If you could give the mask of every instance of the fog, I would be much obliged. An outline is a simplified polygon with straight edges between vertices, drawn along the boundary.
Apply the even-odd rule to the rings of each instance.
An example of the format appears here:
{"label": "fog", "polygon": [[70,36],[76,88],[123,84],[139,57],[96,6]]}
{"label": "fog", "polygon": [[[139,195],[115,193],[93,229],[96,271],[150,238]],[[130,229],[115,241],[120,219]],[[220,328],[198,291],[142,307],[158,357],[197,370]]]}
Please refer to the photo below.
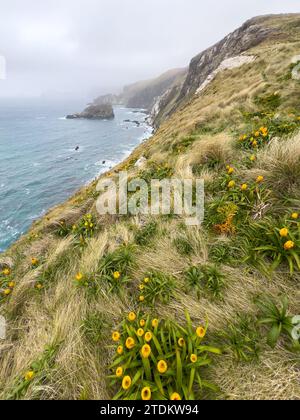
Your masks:
{"label": "fog", "polygon": [[118,91],[123,85],[139,80],[153,77],[171,68],[186,67],[192,57],[219,40],[242,24],[246,20],[257,15],[273,13],[300,12],[299,1],[251,0],[213,0],[207,1],[195,0],[10,0],[0,0],[0,56],[4,56],[6,63],[6,80],[0,80],[0,97],[19,97],[30,96],[91,98],[99,94]]}

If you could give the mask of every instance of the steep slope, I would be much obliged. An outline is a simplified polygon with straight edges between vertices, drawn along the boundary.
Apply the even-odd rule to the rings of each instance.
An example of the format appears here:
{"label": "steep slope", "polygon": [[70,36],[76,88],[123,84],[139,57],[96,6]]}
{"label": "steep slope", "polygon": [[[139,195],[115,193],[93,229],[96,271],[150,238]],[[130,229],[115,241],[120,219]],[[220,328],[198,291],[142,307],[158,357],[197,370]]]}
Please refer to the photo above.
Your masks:
{"label": "steep slope", "polygon": [[122,96],[124,102],[128,107],[137,108],[143,108],[148,110],[152,108],[157,98],[164,94],[168,90],[181,81],[183,77],[186,73],[186,69],[175,69],[167,72],[157,78],[147,81],[139,82],[133,85],[125,87]]}
{"label": "steep slope", "polygon": [[[95,183],[83,188],[67,202],[53,209],[1,257],[1,312],[8,321],[7,339],[0,346],[0,393],[2,399],[73,399],[140,398],[150,392],[158,398],[277,399],[300,399],[299,343],[291,337],[291,319],[286,317],[282,332],[278,327],[279,315],[272,305],[287,307],[287,317],[300,314],[300,243],[300,83],[291,77],[300,48],[300,14],[255,18],[272,35],[260,43],[249,44],[242,55],[254,58],[245,64],[222,67],[198,94],[194,94],[206,79],[224,61],[224,53],[214,58],[218,64],[201,69],[206,76],[196,75],[189,87],[185,86],[186,95],[161,125],[153,137],[138,147],[128,159],[105,176],[117,182],[120,170],[128,170],[130,178],[141,177],[150,187],[150,180],[172,177],[183,179],[205,179],[205,221],[202,227],[186,227],[184,217],[171,214],[167,216],[100,216],[96,209],[96,199],[100,196]],[[155,361],[167,362],[168,374],[164,375],[165,363],[155,364],[149,357],[150,373],[140,356],[147,358],[145,340],[149,343]],[[221,349],[208,357],[201,343]],[[274,323],[260,324],[261,319],[274,317]],[[187,310],[192,320],[185,321]],[[137,379],[129,384],[127,376]],[[174,327],[174,320],[184,329]],[[134,357],[134,367],[127,357]],[[168,340],[162,339],[167,330]]]}
{"label": "steep slope", "polygon": [[168,108],[166,116],[170,115],[193,96],[199,88],[205,81],[221,64],[225,60],[237,56],[254,47],[267,41],[272,42],[278,42],[282,37],[283,41],[286,35],[281,28],[291,20],[297,20],[297,15],[285,15],[281,16],[281,22],[278,27],[278,16],[270,16],[264,16],[253,18],[248,21],[235,31],[213,46],[209,48],[192,59],[184,82],[180,91],[177,96],[175,102],[172,97],[163,103],[160,111],[162,112],[164,108]]}
{"label": "steep slope", "polygon": [[148,80],[138,82],[131,85],[125,86],[121,94],[119,95],[108,95],[100,96],[93,101],[96,104],[110,103],[115,104],[121,104],[130,108],[135,108],[144,109],[150,112],[158,98],[174,87],[181,86],[185,78],[187,71],[186,69],[172,69],[159,76],[159,77]]}

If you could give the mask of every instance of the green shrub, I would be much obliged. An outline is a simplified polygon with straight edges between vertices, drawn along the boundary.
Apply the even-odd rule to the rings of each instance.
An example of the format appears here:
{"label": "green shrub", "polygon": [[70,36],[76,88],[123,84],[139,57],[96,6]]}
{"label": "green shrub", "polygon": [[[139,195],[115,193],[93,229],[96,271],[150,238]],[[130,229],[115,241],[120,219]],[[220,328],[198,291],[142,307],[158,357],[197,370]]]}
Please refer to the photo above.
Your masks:
{"label": "green shrub", "polygon": [[274,93],[263,96],[257,96],[254,98],[254,102],[260,109],[267,110],[275,111],[281,104],[281,97],[279,93],[276,92]]}
{"label": "green shrub", "polygon": [[145,246],[149,245],[149,244],[157,232],[157,223],[153,221],[152,221],[136,232],[135,236],[135,240],[136,244],[141,246]]}
{"label": "green shrub", "polygon": [[[267,342],[270,347],[275,348],[281,335],[289,336],[287,337],[292,341],[292,331],[294,327],[292,321],[293,317],[288,315],[288,309],[289,301],[286,295],[281,298],[281,307],[277,306],[277,304],[272,298],[266,297],[256,298],[256,304],[260,311],[259,320],[259,324],[269,327],[269,331],[267,337]],[[298,344],[294,342],[293,344]]]}
{"label": "green shrub", "polygon": [[246,244],[245,249],[246,260],[259,266],[260,268],[265,269],[266,263],[271,262],[271,267],[270,268],[271,272],[275,270],[282,264],[288,264],[289,268],[291,274],[300,269],[300,259],[299,255],[300,245],[300,226],[299,222],[286,219],[280,221],[269,218],[266,218],[260,221],[251,223],[243,231],[245,239],[244,244]]}
{"label": "green shrub", "polygon": [[174,239],[173,243],[178,253],[183,256],[188,256],[193,253],[193,247],[188,239],[182,236],[175,239]]}
{"label": "green shrub", "polygon": [[172,276],[159,272],[150,272],[145,278],[143,283],[139,287],[141,294],[139,300],[142,303],[155,306],[155,303],[159,302],[164,304],[168,303],[173,295],[175,287],[175,280]]}
{"label": "green shrub", "polygon": [[211,294],[215,298],[222,298],[222,291],[225,285],[224,280],[225,280],[225,276],[216,265],[204,265],[197,267],[195,266],[188,269],[185,274],[185,279],[187,290],[188,292],[195,291],[197,295],[199,299],[202,292],[205,291]]}
{"label": "green shrub", "polygon": [[255,320],[251,315],[238,315],[236,321],[228,323],[226,330],[219,333],[218,335],[221,341],[221,344],[224,351],[232,355],[235,360],[238,361],[250,362],[254,360],[258,360],[260,348],[259,345],[260,338],[259,329]]}
{"label": "green shrub", "polygon": [[99,275],[104,276],[110,276],[114,273],[118,272],[124,275],[128,274],[130,269],[135,265],[135,248],[130,245],[123,245],[115,250],[115,251],[104,256],[100,262],[98,271]]}
{"label": "green shrub", "polygon": [[209,251],[209,257],[214,263],[219,264],[229,264],[234,265],[236,262],[241,256],[239,247],[236,246],[234,241],[227,242],[223,241],[219,241],[216,243],[211,245]]}
{"label": "green shrub", "polygon": [[37,360],[32,363],[29,368],[27,372],[24,372],[24,376],[16,381],[16,384],[10,392],[6,399],[9,400],[17,400],[21,399],[25,397],[28,390],[34,384],[35,390],[34,388],[35,399],[39,399],[39,395],[44,388],[51,374],[51,370],[55,367],[55,361],[57,353],[59,349],[59,344],[54,344],[46,347],[41,357]]}
{"label": "green shrub", "polygon": [[144,170],[139,173],[139,177],[144,180],[149,184],[150,184],[152,180],[162,180],[170,178],[173,174],[173,170],[169,165],[165,164],[166,165],[159,164],[155,162],[152,162],[148,164],[147,169]]}
{"label": "green shrub", "polygon": [[110,325],[107,320],[107,317],[102,313],[96,312],[98,313],[91,314],[85,319],[82,326],[84,334],[89,342],[94,346],[98,346],[105,334]]}

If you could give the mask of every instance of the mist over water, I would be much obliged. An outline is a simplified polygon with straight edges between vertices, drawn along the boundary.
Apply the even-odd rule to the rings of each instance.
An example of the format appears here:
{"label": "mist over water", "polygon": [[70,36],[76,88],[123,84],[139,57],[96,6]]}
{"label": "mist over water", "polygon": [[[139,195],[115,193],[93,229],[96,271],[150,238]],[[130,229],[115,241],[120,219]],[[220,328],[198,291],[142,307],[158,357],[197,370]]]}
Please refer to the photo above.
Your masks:
{"label": "mist over water", "polygon": [[[17,101],[2,100],[0,104],[0,252],[4,251],[7,247],[29,228],[33,221],[41,216],[51,207],[65,200],[79,188],[122,160],[136,146],[145,138],[150,135],[150,129],[145,122],[145,114],[121,107],[115,107],[116,120],[106,121],[68,120],[64,118],[67,114],[82,110],[85,104],[77,103],[42,104],[35,100]],[[140,126],[131,122],[123,122],[129,119],[141,122]]]}

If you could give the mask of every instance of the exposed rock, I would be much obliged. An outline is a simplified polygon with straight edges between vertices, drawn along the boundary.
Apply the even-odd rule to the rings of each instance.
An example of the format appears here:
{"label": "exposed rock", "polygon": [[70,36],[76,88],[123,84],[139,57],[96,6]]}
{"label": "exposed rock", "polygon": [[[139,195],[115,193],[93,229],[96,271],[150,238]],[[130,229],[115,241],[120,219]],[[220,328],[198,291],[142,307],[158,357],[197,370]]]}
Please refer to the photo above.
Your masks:
{"label": "exposed rock", "polygon": [[220,66],[223,61],[229,58],[235,57],[252,48],[278,33],[277,29],[268,26],[268,19],[264,16],[249,20],[238,29],[224,38],[224,39],[193,58],[190,64],[189,71],[179,97],[179,101],[194,94],[197,90],[207,78],[211,74]]}
{"label": "exposed rock", "polygon": [[145,157],[141,157],[135,164],[135,167],[140,169],[144,167],[145,167],[146,163],[147,163],[147,159]]}
{"label": "exposed rock", "polygon": [[203,91],[208,84],[215,78],[218,73],[224,70],[228,69],[232,69],[240,67],[243,65],[252,63],[255,59],[257,57],[253,56],[243,56],[241,55],[236,57],[225,59],[215,71],[211,73],[198,89],[197,88],[196,94],[198,94]]}
{"label": "exposed rock", "polygon": [[115,117],[112,105],[107,103],[108,104],[98,104],[100,105],[93,104],[88,106],[83,112],[70,115],[69,115],[65,118],[70,119],[86,119],[97,120],[112,119]]}

